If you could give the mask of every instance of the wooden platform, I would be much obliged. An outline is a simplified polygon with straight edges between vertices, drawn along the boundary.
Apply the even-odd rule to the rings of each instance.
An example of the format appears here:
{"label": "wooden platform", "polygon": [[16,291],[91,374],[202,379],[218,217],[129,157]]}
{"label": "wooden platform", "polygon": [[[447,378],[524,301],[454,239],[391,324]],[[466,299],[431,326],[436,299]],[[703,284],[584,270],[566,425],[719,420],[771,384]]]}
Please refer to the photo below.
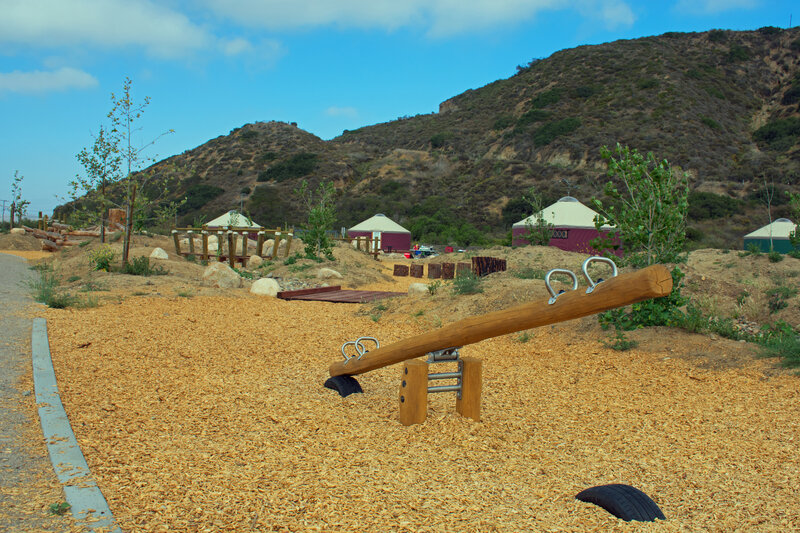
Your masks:
{"label": "wooden platform", "polygon": [[324,287],[291,291],[282,291],[277,293],[278,298],[286,300],[298,300],[321,301],[345,303],[363,303],[370,302],[386,298],[407,295],[403,292],[373,291],[349,290],[342,290],[340,285],[339,286]]}

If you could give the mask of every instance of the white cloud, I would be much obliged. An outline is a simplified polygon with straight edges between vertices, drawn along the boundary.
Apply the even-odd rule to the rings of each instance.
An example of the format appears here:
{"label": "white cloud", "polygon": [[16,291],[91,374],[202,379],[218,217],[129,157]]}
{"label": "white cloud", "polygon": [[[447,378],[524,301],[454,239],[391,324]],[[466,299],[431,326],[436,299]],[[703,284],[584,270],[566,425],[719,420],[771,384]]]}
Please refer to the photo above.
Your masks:
{"label": "white cloud", "polygon": [[279,30],[326,26],[395,29],[411,25],[426,28],[430,36],[441,37],[476,30],[499,27],[535,18],[540,12],[577,8],[583,17],[600,20],[609,26],[631,25],[636,18],[625,0],[368,0],[294,0],[290,3],[283,0],[200,0],[209,8],[220,16],[248,26]]}
{"label": "white cloud", "polygon": [[242,38],[237,38],[230,40],[225,40],[219,41],[224,54],[228,56],[234,56],[253,51],[254,47],[250,42]]}
{"label": "white cloud", "polygon": [[340,117],[349,118],[353,119],[358,118],[359,114],[357,110],[353,107],[347,107],[331,106],[325,110],[325,115],[332,117]]}
{"label": "white cloud", "polygon": [[191,51],[203,48],[213,43],[214,39],[207,30],[193,23],[183,14],[147,0],[0,0],[0,43],[17,44],[34,47],[58,47],[88,44],[106,47],[124,47],[131,46],[144,47],[150,54],[161,57],[180,57]]}
{"label": "white cloud", "polygon": [[686,12],[696,14],[715,14],[727,11],[745,9],[753,9],[759,6],[759,0],[679,0],[675,5],[674,10],[682,12]]}
{"label": "white cloud", "polygon": [[73,68],[64,67],[53,71],[33,71],[29,72],[15,71],[8,73],[0,73],[0,92],[37,93],[60,91],[71,89],[85,89],[94,87],[98,85],[98,80],[86,72]]}

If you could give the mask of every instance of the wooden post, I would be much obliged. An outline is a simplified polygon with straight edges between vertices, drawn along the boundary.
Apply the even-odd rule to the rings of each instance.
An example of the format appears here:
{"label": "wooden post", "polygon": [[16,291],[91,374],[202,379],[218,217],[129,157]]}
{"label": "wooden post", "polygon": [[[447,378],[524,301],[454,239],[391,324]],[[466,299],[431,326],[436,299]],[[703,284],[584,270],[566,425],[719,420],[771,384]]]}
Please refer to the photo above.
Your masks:
{"label": "wooden post", "polygon": [[195,249],[193,235],[193,231],[189,230],[191,231],[188,231],[189,247],[189,253],[193,255],[195,254]]}
{"label": "wooden post", "polygon": [[285,257],[288,257],[289,255],[293,237],[293,230],[288,233],[287,240],[287,244],[285,250]]}
{"label": "wooden post", "polygon": [[172,230],[172,235],[174,243],[176,254],[180,256],[181,254],[180,243],[178,234],[177,230]]}
{"label": "wooden post", "polygon": [[462,416],[470,418],[477,422],[481,421],[480,420],[482,385],[482,360],[471,357],[461,357],[462,373],[462,383],[461,398],[456,400],[456,411]]}
{"label": "wooden post", "polygon": [[263,247],[265,239],[265,233],[264,231],[260,231],[259,230],[258,235],[256,250],[256,255],[263,258]]}
{"label": "wooden post", "polygon": [[414,424],[422,424],[427,418],[428,372],[428,363],[420,360],[410,360],[405,363],[403,369],[399,401],[399,414],[401,423],[406,426]]}
{"label": "wooden post", "polygon": [[207,261],[209,257],[208,250],[208,232],[204,230],[203,229],[201,233],[202,239],[202,259]]}
{"label": "wooden post", "polygon": [[279,228],[275,230],[274,239],[274,241],[272,255],[273,260],[276,260],[278,256],[277,255],[279,247],[281,233],[280,228]]}
{"label": "wooden post", "polygon": [[39,212],[38,214],[38,218],[37,225],[38,229],[42,230],[47,229],[43,227],[43,221],[42,212]]}
{"label": "wooden post", "polygon": [[235,235],[232,231],[228,231],[228,256],[229,264],[231,268],[235,268],[236,250],[236,240]]}

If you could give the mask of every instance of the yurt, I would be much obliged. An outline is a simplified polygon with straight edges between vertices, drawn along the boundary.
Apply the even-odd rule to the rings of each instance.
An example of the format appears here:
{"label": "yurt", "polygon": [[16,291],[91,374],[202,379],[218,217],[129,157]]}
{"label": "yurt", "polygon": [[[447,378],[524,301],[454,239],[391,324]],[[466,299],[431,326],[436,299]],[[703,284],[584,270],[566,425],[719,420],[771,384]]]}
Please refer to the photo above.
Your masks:
{"label": "yurt", "polygon": [[228,212],[206,223],[203,226],[209,229],[228,227],[262,229],[262,226],[256,223],[251,219],[244,215],[234,210]]}
{"label": "yurt", "polygon": [[[584,253],[595,253],[590,244],[591,241],[600,235],[594,224],[594,219],[598,214],[572,196],[566,196],[541,211],[544,221],[553,225],[552,236],[548,245],[567,251],[572,251]],[[524,245],[528,243],[522,236],[527,233],[527,222],[535,226],[538,217],[534,214],[512,225],[512,242],[514,246]],[[604,233],[611,232],[614,228],[605,224],[602,228]]]}
{"label": "yurt", "polygon": [[385,252],[398,251],[407,251],[411,249],[411,232],[395,222],[383,214],[377,214],[348,229],[347,233],[348,237],[362,237],[379,238],[381,250]]}
{"label": "yurt", "polygon": [[789,240],[789,235],[794,232],[797,226],[790,220],[785,218],[780,218],[769,224],[764,226],[744,236],[743,241],[743,248],[747,249],[754,245],[758,246],[762,252],[768,252],[772,250],[782,253],[791,252],[793,248]]}

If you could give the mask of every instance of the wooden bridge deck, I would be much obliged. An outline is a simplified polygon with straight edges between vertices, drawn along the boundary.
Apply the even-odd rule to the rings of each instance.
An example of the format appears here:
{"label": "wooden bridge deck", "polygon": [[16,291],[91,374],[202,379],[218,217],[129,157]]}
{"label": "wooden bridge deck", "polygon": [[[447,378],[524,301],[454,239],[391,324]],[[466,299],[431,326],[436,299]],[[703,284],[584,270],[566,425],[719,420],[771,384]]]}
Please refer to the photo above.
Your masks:
{"label": "wooden bridge deck", "polygon": [[277,293],[278,298],[286,300],[298,300],[321,301],[344,303],[364,303],[386,298],[407,295],[403,292],[375,291],[349,290],[342,290],[340,285],[339,286],[324,287],[291,291],[282,291]]}

